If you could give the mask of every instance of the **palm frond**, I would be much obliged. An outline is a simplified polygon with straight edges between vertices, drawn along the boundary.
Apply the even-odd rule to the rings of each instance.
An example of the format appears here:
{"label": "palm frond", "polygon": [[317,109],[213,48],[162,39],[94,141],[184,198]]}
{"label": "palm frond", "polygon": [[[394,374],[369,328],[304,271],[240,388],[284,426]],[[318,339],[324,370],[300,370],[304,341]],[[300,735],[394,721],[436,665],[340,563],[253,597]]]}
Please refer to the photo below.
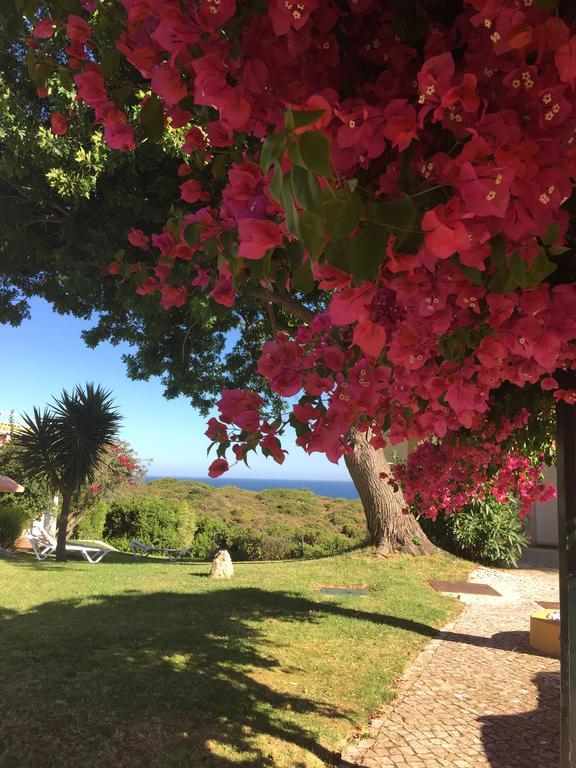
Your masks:
{"label": "palm frond", "polygon": [[23,472],[26,478],[36,480],[46,484],[54,491],[60,489],[62,476],[62,466],[54,449],[57,433],[57,425],[51,411],[46,407],[42,412],[35,406],[32,415],[22,414],[21,419],[23,428],[14,432],[12,439],[12,443],[17,449]]}
{"label": "palm frond", "polygon": [[112,393],[99,386],[95,387],[93,383],[87,383],[84,388],[78,386],[70,393],[64,390],[59,399],[55,398],[52,410],[56,426],[55,451],[59,457],[66,457],[63,473],[63,482],[67,488],[74,489],[87,482],[91,481],[103,458],[105,447],[113,441],[116,436],[121,418],[119,413],[113,406]]}

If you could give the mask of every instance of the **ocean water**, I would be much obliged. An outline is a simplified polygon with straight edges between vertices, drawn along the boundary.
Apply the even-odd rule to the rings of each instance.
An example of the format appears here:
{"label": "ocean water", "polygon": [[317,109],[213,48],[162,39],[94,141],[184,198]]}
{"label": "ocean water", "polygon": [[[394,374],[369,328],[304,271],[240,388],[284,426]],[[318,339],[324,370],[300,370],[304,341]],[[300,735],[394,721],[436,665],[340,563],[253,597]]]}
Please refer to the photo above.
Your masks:
{"label": "ocean water", "polygon": [[[355,499],[359,498],[354,485],[351,481],[311,480],[273,479],[243,478],[220,478],[214,479],[202,477],[176,477],[173,479],[201,482],[217,487],[232,486],[245,490],[258,491],[273,488],[300,489],[308,489],[318,495],[334,498]],[[147,476],[146,481],[160,479],[160,476]]]}

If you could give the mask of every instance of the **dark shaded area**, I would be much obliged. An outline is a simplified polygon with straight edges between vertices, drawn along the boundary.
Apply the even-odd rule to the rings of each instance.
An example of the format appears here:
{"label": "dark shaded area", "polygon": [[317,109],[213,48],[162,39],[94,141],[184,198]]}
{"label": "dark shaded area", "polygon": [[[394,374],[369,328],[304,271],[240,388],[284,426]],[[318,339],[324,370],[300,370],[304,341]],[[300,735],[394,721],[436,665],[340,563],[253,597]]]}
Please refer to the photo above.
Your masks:
{"label": "dark shaded area", "polygon": [[535,710],[509,715],[490,715],[480,718],[482,741],[485,752],[492,768],[552,768],[559,764],[559,748],[560,676],[558,672],[538,672],[532,679],[538,690],[538,705]]}
{"label": "dark shaded area", "polygon": [[[338,606],[325,606],[289,594],[253,589],[220,589],[203,594],[158,593],[139,595],[129,588],[123,595],[94,595],[87,599],[49,602],[22,614],[5,610],[0,612],[0,676],[3,692],[0,702],[0,767],[5,768],[56,768],[110,766],[121,768],[200,766],[275,766],[274,755],[263,753],[254,736],[265,735],[288,748],[295,745],[317,756],[326,766],[336,765],[339,757],[319,744],[316,734],[295,722],[290,713],[320,713],[325,717],[346,719],[346,715],[326,703],[308,698],[295,689],[294,693],[281,693],[266,685],[266,672],[273,669],[291,672],[277,661],[273,644],[267,643],[257,625],[273,619],[288,622],[320,622],[327,614],[339,613]],[[232,760],[218,753],[228,747],[243,757]],[[295,760],[294,768],[304,765]]]}

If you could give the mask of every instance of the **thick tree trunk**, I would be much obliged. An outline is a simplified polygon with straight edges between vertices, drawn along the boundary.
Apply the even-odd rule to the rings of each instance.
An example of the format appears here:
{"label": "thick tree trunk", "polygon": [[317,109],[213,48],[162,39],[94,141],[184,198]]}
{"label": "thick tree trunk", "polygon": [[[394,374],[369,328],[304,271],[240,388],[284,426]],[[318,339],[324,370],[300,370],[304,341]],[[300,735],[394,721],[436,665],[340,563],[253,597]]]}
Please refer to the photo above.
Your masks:
{"label": "thick tree trunk", "polygon": [[60,516],[58,522],[57,537],[56,560],[60,562],[67,562],[66,544],[67,536],[68,517],[71,505],[72,493],[67,491],[62,494],[62,506]]}
{"label": "thick tree trunk", "polygon": [[353,455],[345,456],[345,462],[363,505],[366,517],[368,531],[379,555],[384,556],[397,552],[401,552],[413,555],[429,554],[436,549],[425,534],[412,514],[404,514],[402,510],[406,506],[401,491],[395,491],[385,478],[380,477],[381,472],[388,477],[392,474],[383,449],[376,450],[370,445],[368,435],[353,428],[349,435],[354,451]]}

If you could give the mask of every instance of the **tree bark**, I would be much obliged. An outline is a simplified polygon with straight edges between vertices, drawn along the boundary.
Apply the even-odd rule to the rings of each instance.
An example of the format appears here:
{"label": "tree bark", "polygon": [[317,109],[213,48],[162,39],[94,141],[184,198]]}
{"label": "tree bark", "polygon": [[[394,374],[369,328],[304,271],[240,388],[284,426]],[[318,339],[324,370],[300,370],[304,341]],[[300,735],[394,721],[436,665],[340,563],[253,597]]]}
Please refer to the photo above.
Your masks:
{"label": "tree bark", "polygon": [[[401,490],[395,491],[386,478],[391,476],[389,464],[383,449],[375,450],[369,443],[369,435],[353,428],[348,435],[354,449],[353,455],[345,456],[345,463],[363,504],[369,533],[379,555],[384,556],[399,552],[413,555],[431,554],[436,549],[411,513],[404,514],[402,510],[406,507]],[[379,477],[382,472],[385,477]]]}
{"label": "tree bark", "polygon": [[62,495],[62,506],[60,516],[58,522],[57,537],[56,560],[60,562],[67,562],[66,544],[67,536],[68,517],[71,505],[72,497],[72,492],[66,491]]}

